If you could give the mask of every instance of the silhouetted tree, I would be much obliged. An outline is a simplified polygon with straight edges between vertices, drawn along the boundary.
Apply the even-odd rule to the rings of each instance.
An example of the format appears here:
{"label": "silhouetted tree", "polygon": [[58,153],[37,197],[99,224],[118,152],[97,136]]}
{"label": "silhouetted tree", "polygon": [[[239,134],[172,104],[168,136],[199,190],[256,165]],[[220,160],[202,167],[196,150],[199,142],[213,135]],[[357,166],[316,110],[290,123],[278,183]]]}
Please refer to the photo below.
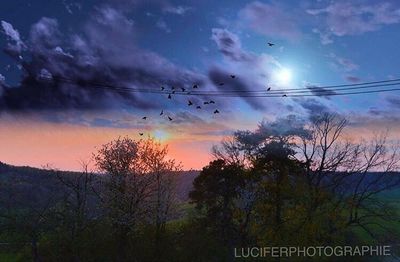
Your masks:
{"label": "silhouetted tree", "polygon": [[[118,250],[118,256],[120,261],[126,261],[126,249],[131,239],[137,234],[139,229],[147,225],[155,225],[155,233],[156,250],[160,251],[160,240],[165,229],[165,224],[173,210],[174,200],[174,187],[173,172],[178,171],[181,167],[173,160],[167,159],[168,150],[153,139],[135,141],[128,138],[120,138],[103,146],[94,157],[97,165],[100,171],[106,174],[104,178],[104,187],[100,195],[103,203],[113,227],[116,231]],[[159,254],[155,251],[155,255]]]}
{"label": "silhouetted tree", "polygon": [[[245,185],[245,179],[244,169],[240,166],[232,164],[228,164],[223,160],[215,160],[202,170],[200,174],[194,181],[194,190],[190,193],[190,197],[196,205],[198,209],[202,210],[206,213],[205,220],[205,224],[211,225],[215,235],[230,250],[234,249],[234,245],[240,243],[241,238],[239,234],[239,224],[236,212],[238,207],[237,201],[240,196],[241,190]],[[228,252],[229,256],[232,257],[232,253]]]}

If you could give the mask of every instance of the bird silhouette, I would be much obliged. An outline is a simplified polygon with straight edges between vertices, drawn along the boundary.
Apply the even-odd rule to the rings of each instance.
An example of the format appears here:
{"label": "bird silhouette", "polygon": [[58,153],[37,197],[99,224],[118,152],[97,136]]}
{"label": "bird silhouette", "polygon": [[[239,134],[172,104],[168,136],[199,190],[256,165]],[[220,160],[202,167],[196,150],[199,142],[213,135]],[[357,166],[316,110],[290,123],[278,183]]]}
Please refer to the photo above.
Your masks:
{"label": "bird silhouette", "polygon": [[175,90],[171,92],[173,93],[171,94],[175,94]]}
{"label": "bird silhouette", "polygon": [[144,120],[146,120],[148,118],[145,116],[141,118]]}
{"label": "bird silhouette", "polygon": [[183,93],[184,91],[185,93],[186,89],[182,87],[181,89]]}
{"label": "bird silhouette", "polygon": [[197,106],[196,109],[201,109],[201,106]]}
{"label": "bird silhouette", "polygon": [[285,94],[281,97],[287,97],[287,95]]}
{"label": "bird silhouette", "polygon": [[205,102],[202,104],[207,105],[209,104],[209,102]]}
{"label": "bird silhouette", "polygon": [[267,91],[270,91],[271,89],[271,87],[269,87],[268,86]]}
{"label": "bird silhouette", "polygon": [[145,134],[143,133],[139,133],[140,136],[143,136]]}
{"label": "bird silhouette", "polygon": [[198,87],[197,83],[196,85],[195,83],[193,86],[194,89],[197,89]]}
{"label": "bird silhouette", "polygon": [[193,104],[189,99],[188,102],[188,106],[192,106]]}
{"label": "bird silhouette", "polygon": [[161,90],[164,91],[165,89],[165,87],[161,87]]}
{"label": "bird silhouette", "polygon": [[230,76],[233,80],[236,76],[234,75],[230,75]]}
{"label": "bird silhouette", "polygon": [[160,113],[160,116],[164,114],[163,109]]}
{"label": "bird silhouette", "polygon": [[172,121],[173,120],[169,115],[168,117],[169,121]]}
{"label": "bird silhouette", "polygon": [[276,45],[275,44],[268,42],[268,46],[272,47],[272,46]]}
{"label": "bird silhouette", "polygon": [[215,101],[211,100],[210,99],[209,104],[215,104]]}
{"label": "bird silhouette", "polygon": [[171,99],[172,97],[170,93],[168,96],[168,99]]}
{"label": "bird silhouette", "polygon": [[221,113],[218,111],[220,110],[215,110],[214,113],[215,114]]}

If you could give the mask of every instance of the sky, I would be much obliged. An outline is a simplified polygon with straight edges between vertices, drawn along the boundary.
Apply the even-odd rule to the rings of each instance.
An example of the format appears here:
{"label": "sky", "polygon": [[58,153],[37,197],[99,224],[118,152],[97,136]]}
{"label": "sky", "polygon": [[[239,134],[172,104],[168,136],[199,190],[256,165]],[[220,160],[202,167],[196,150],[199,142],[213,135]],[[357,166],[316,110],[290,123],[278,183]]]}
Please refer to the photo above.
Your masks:
{"label": "sky", "polygon": [[[400,3],[396,1],[307,1],[254,1],[224,0],[217,1],[171,0],[63,0],[57,1],[33,0],[2,0],[0,6],[0,161],[17,165],[43,166],[48,165],[61,169],[80,170],[79,161],[89,160],[99,146],[121,136],[128,136],[134,139],[152,136],[169,146],[170,156],[180,161],[185,169],[199,169],[211,161],[210,148],[237,130],[254,130],[261,121],[269,121],[291,115],[306,119],[324,112],[335,112],[349,119],[349,134],[355,137],[386,131],[394,138],[400,137],[400,91],[338,96],[311,96],[321,90],[328,94],[326,86],[399,79],[400,57]],[[310,96],[245,97],[252,92],[289,92],[291,88],[307,90]],[[231,96],[217,96],[222,92]]]}

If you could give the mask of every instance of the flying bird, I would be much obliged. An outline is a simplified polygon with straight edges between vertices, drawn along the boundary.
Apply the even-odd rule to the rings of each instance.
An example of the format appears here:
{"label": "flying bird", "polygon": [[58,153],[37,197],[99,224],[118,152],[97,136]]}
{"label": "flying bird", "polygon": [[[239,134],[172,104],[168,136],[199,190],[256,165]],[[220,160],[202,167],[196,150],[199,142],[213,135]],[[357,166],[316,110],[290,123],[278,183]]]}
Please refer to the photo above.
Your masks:
{"label": "flying bird", "polygon": [[145,134],[143,133],[139,133],[140,136],[143,136]]}
{"label": "flying bird", "polygon": [[218,111],[220,110],[215,110],[214,113],[215,114],[221,113]]}
{"label": "flying bird", "polygon": [[281,97],[287,97],[287,95],[285,94]]}
{"label": "flying bird", "polygon": [[182,87],[181,89],[183,93],[184,91],[185,93],[186,89]]}
{"label": "flying bird", "polygon": [[172,97],[170,93],[168,96],[168,99],[171,99]]}
{"label": "flying bird", "polygon": [[202,104],[206,105],[210,103],[209,102],[205,102]]}
{"label": "flying bird", "polygon": [[148,118],[145,116],[141,118],[144,120],[146,120]]}
{"label": "flying bird", "polygon": [[164,91],[165,87],[161,87],[161,90]]}
{"label": "flying bird", "polygon": [[215,101],[211,100],[210,99],[209,104],[215,104]]}
{"label": "flying bird", "polygon": [[169,115],[168,117],[169,121],[172,121],[173,120]]}
{"label": "flying bird", "polygon": [[171,92],[173,93],[171,94],[175,94],[175,90]]}
{"label": "flying bird", "polygon": [[193,86],[194,89],[197,89],[198,87],[197,83],[196,85],[195,83]]}
{"label": "flying bird", "polygon": [[160,113],[160,116],[164,114],[163,109]]}
{"label": "flying bird", "polygon": [[268,42],[268,46],[272,47],[272,46],[276,45],[270,42]]}
{"label": "flying bird", "polygon": [[233,80],[236,76],[234,75],[230,75],[230,76]]}
{"label": "flying bird", "polygon": [[271,87],[269,87],[268,86],[267,91],[270,91],[271,89]]}
{"label": "flying bird", "polygon": [[193,104],[189,99],[188,102],[188,106],[192,106]]}
{"label": "flying bird", "polygon": [[197,106],[196,109],[201,109],[201,106]]}

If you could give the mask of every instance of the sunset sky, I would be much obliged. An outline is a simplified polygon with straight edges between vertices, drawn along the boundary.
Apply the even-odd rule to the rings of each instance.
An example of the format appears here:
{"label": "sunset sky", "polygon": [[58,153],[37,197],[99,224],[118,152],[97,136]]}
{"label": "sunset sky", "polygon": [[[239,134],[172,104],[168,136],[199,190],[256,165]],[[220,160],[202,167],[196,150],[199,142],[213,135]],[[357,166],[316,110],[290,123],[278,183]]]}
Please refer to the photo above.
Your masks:
{"label": "sunset sky", "polygon": [[[400,139],[400,91],[338,96],[312,96],[315,87],[400,79],[400,1],[297,1],[179,0],[62,0],[58,1],[36,0],[3,0],[0,4],[0,147],[0,161],[16,165],[27,165],[39,167],[49,164],[55,168],[79,170],[79,161],[89,159],[99,146],[122,135],[137,139],[151,135],[169,145],[171,156],[182,162],[185,169],[199,169],[208,163],[212,146],[239,129],[254,129],[260,121],[293,115],[306,119],[322,112],[337,112],[350,120],[350,136],[358,137],[388,130],[392,137]],[[297,88],[309,88],[309,96],[289,97],[246,97],[242,95],[268,88],[273,92]],[[236,97],[217,96],[218,92],[229,92]],[[216,104],[203,104],[211,100]],[[394,85],[380,89],[399,87]],[[206,92],[200,96],[195,92]]]}

